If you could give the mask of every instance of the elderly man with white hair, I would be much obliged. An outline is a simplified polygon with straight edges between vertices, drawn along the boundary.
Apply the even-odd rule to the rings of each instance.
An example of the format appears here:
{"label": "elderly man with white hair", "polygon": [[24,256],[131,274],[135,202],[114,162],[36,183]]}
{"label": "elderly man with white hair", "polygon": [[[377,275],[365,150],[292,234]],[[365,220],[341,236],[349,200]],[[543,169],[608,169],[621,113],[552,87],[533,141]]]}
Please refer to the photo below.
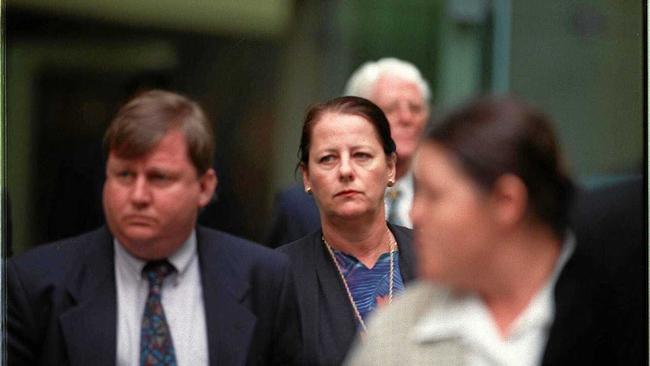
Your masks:
{"label": "elderly man with white hair", "polygon": [[365,63],[351,76],[346,86],[345,94],[358,96],[371,100],[382,109],[389,121],[392,135],[397,147],[397,159],[396,184],[387,190],[385,202],[388,222],[412,228],[412,223],[408,214],[413,200],[413,180],[411,172],[411,162],[421,134],[429,116],[430,88],[416,67],[410,63],[393,58],[385,58],[378,61]]}
{"label": "elderly man with white hair", "polygon": [[[382,109],[389,121],[392,135],[397,147],[396,183],[386,191],[386,210],[387,220],[398,225],[413,227],[408,212],[413,200],[413,181],[411,171],[411,164],[418,141],[429,118],[431,97],[430,88],[418,69],[412,63],[394,58],[383,58],[377,61],[370,61],[363,64],[353,73],[346,84],[344,95],[359,96],[370,100]],[[276,199],[271,229],[266,241],[267,245],[274,247],[296,240],[320,227],[318,211],[313,200],[303,189],[302,184],[296,183],[279,193]]]}

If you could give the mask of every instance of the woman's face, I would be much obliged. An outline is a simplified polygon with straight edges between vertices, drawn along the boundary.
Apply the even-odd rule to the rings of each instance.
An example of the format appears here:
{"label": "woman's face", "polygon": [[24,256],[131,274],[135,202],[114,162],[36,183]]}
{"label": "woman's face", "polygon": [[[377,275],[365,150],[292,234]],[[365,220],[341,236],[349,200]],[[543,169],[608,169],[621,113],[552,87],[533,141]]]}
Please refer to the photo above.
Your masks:
{"label": "woman's face", "polygon": [[424,143],[416,155],[414,165],[415,193],[411,216],[414,225],[419,271],[422,277],[435,282],[440,282],[456,288],[476,290],[485,269],[489,268],[490,258],[494,253],[492,245],[496,224],[490,195],[480,190],[462,171],[444,148],[434,143]]}
{"label": "woman's face", "polygon": [[311,189],[320,210],[322,218],[339,218],[348,219],[376,215],[384,215],[384,191],[389,181],[395,178],[395,156],[387,157],[384,152],[377,133],[372,124],[361,116],[335,113],[325,113],[313,126],[309,151],[309,163],[302,167],[303,178],[305,186]]}

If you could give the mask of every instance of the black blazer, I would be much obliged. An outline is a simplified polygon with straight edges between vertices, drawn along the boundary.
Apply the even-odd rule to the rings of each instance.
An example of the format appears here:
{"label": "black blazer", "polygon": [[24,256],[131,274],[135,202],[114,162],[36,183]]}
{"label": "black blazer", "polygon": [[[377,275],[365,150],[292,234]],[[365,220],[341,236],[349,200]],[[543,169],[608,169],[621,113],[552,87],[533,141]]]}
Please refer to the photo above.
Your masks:
{"label": "black blazer", "polygon": [[[322,231],[319,229],[303,238],[281,247],[277,249],[288,255],[291,259],[301,311],[305,365],[341,365],[356,335],[357,322],[344,286],[327,250],[321,241]],[[412,247],[412,230],[404,227],[388,224],[399,246],[399,261],[400,271],[405,285],[414,278],[415,259]]]}
{"label": "black blazer", "polygon": [[[8,294],[7,322],[8,336],[7,348],[9,365],[116,365],[116,287],[115,283],[113,239],[108,230],[103,227],[93,232],[39,247],[7,262]],[[295,364],[301,347],[298,303],[287,258],[268,249],[218,231],[197,227],[197,246],[206,318],[209,359],[211,365],[276,365]]]}
{"label": "black blazer", "polygon": [[555,289],[556,307],[555,320],[549,334],[543,365],[593,364],[602,365],[646,365],[648,361],[648,293],[647,254],[648,242],[644,203],[646,199],[643,179],[639,177],[579,193],[572,212],[572,225],[577,238],[576,251],[561,273]]}

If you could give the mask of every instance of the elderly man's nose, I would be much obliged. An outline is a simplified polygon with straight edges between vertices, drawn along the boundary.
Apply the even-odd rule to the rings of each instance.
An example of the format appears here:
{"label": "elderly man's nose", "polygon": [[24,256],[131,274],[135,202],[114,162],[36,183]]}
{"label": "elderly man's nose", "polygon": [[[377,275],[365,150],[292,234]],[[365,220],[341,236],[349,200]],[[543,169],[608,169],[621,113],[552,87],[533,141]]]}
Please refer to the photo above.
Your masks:
{"label": "elderly man's nose", "polygon": [[398,109],[398,121],[401,123],[408,123],[412,122],[413,118],[413,112],[409,107],[408,105],[402,104],[401,104]]}

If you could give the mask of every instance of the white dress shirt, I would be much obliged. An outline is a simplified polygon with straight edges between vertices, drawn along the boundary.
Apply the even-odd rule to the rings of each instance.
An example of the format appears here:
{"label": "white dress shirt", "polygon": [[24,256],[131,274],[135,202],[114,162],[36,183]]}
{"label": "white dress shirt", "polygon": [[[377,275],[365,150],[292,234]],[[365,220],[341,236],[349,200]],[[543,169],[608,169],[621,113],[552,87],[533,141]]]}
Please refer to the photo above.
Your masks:
{"label": "white dress shirt", "polygon": [[[414,192],[412,172],[409,172],[395,183],[394,186],[386,189],[385,198],[385,208],[386,216],[387,220],[391,211],[391,204],[396,205],[396,221],[391,223],[411,228],[413,226],[410,217],[410,210],[412,205]],[[390,197],[392,191],[396,191],[399,192],[397,198],[394,202]]]}
{"label": "white dress shirt", "polygon": [[[182,247],[167,259],[177,271],[165,278],[162,289],[162,303],[171,334],[178,366],[208,365],[208,350],[206,324],[198,259],[196,235],[193,231]],[[142,276],[142,270],[146,263],[130,255],[115,238],[114,242],[115,254],[115,272],[117,299],[117,365],[124,366],[140,365],[140,335],[143,312],[149,289],[148,280]]]}
{"label": "white dress shirt", "polygon": [[433,309],[415,326],[411,334],[417,341],[422,342],[454,338],[458,338],[467,352],[466,365],[473,366],[531,366],[540,364],[548,337],[548,333],[554,319],[554,304],[553,291],[559,273],[574,250],[575,242],[573,235],[568,234],[552,274],[544,285],[514,322],[510,332],[505,340],[501,335],[488,310],[483,301],[476,295],[457,297],[450,296],[444,306]]}

